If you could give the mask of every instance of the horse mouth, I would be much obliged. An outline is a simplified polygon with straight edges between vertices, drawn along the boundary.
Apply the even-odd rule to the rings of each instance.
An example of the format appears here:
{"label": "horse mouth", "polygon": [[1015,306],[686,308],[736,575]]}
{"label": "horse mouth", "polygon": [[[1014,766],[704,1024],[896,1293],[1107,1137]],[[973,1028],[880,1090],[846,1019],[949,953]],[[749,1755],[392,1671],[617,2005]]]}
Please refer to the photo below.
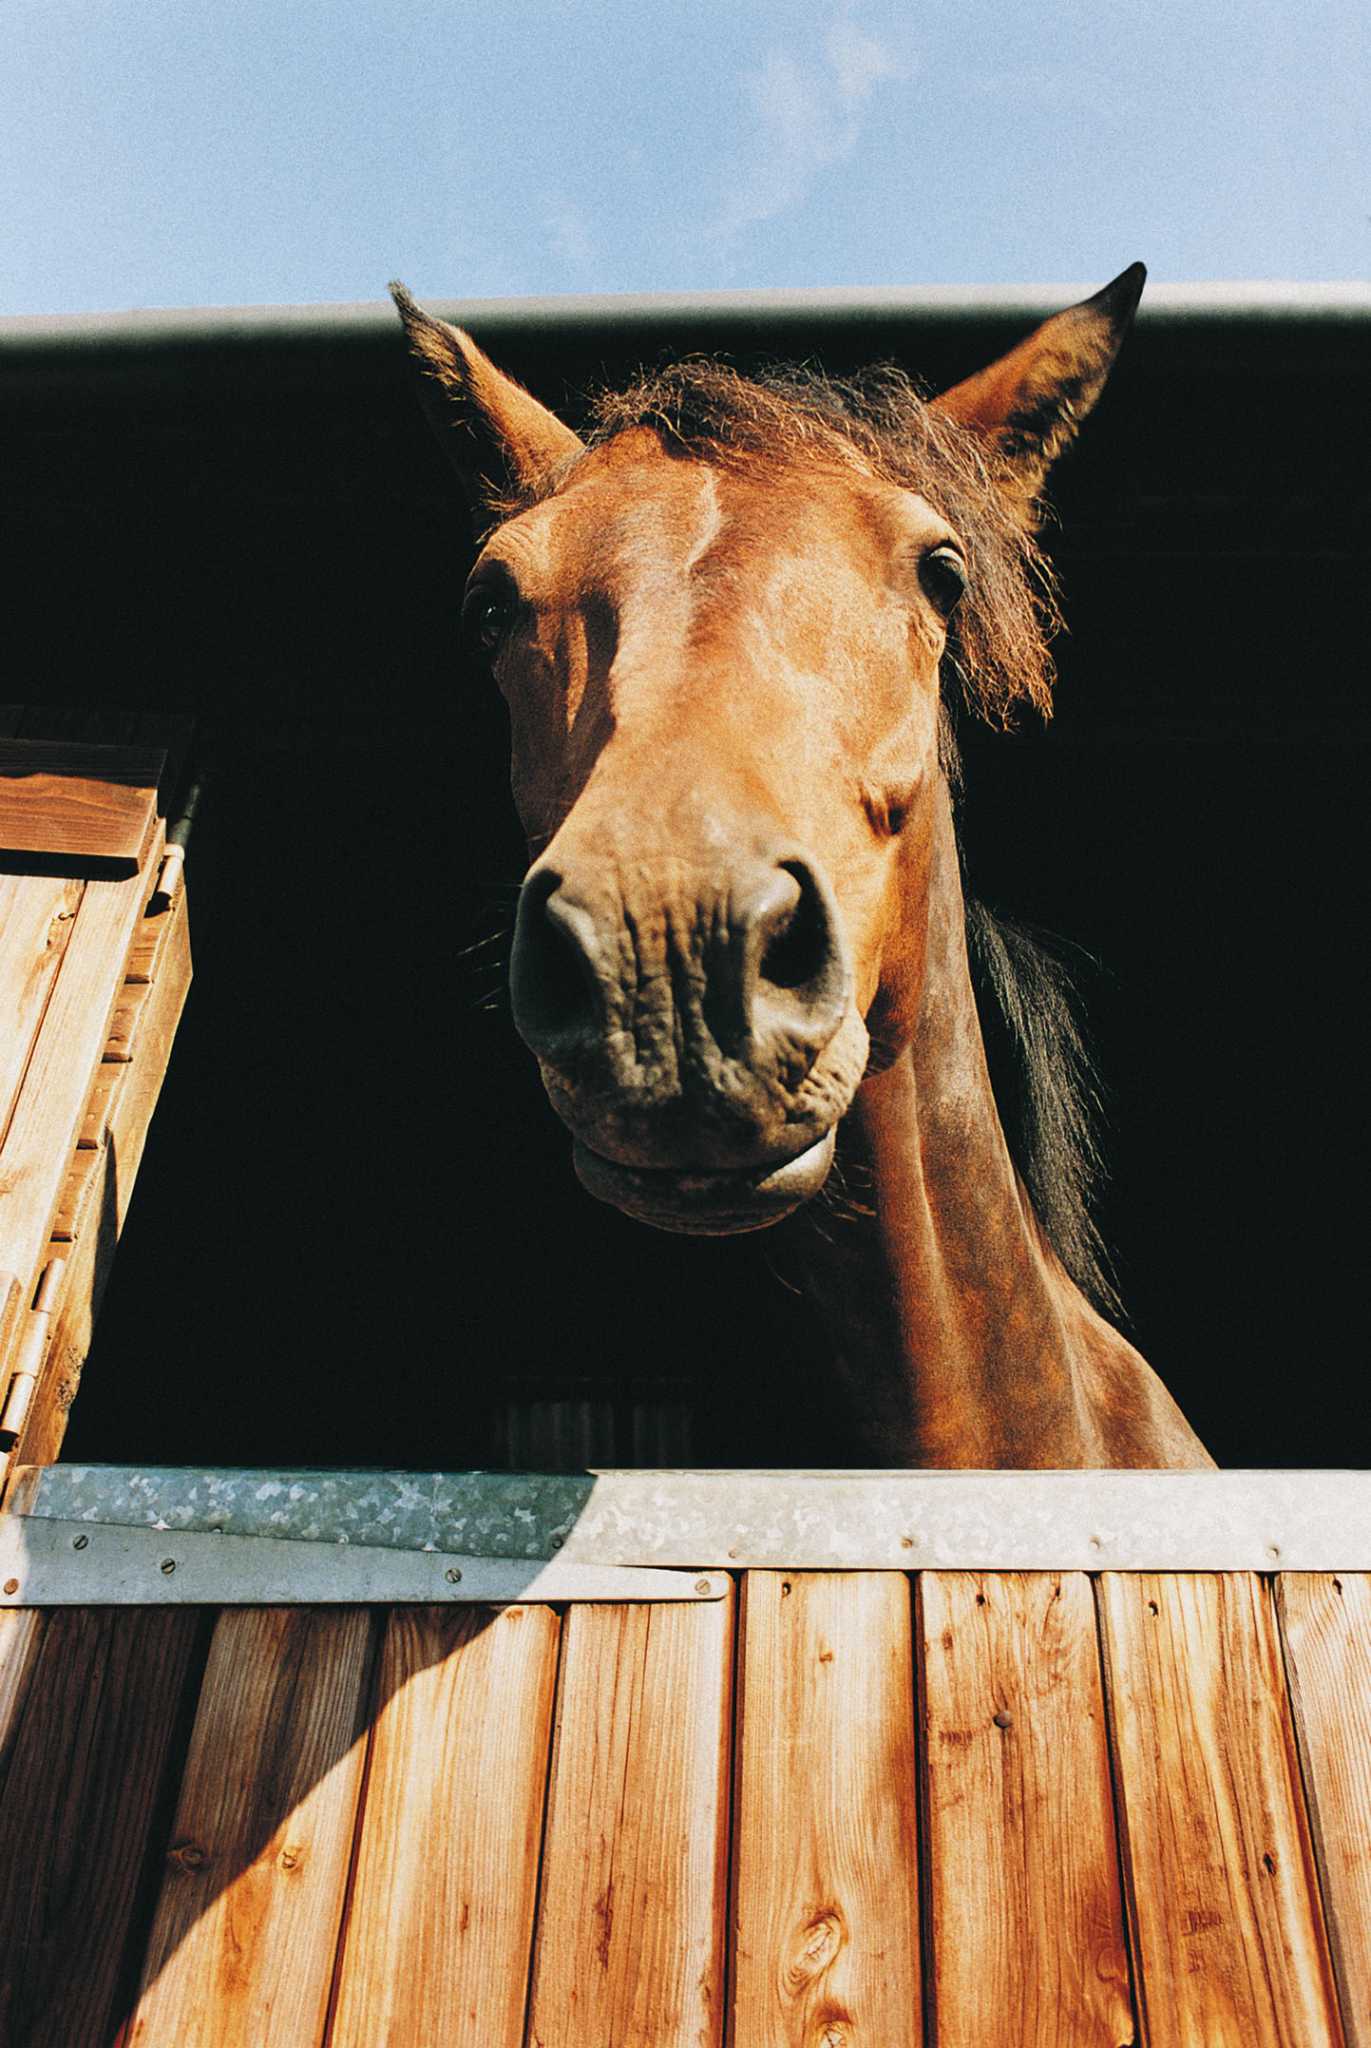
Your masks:
{"label": "horse mouth", "polygon": [[833,1125],[818,1141],[788,1160],[757,1167],[722,1171],[631,1167],[608,1159],[577,1139],[573,1154],[575,1169],[583,1186],[596,1198],[658,1228],[686,1234],[724,1236],[760,1230],[780,1221],[820,1191],[833,1163],[837,1127]]}

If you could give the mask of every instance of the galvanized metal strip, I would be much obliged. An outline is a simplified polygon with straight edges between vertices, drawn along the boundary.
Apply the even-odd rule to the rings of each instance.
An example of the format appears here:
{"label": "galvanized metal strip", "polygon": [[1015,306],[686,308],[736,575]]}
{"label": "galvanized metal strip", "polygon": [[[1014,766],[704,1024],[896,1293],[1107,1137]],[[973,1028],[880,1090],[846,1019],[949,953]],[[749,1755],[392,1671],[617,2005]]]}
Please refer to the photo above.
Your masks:
{"label": "galvanized metal strip", "polygon": [[0,1517],[0,1607],[454,1603],[499,1605],[575,1601],[696,1602],[722,1598],[728,1575],[639,1569],[552,1560],[517,1560],[185,1531],[172,1532],[6,1514]]}
{"label": "galvanized metal strip", "polygon": [[19,1475],[13,1504],[32,1515],[179,1529],[202,1529],[504,1558],[549,1558],[617,1566],[780,1567],[822,1569],[1371,1570],[1371,1473],[1352,1471],[1123,1472],[605,1471],[573,1475],[210,1471],[72,1465],[29,1469]]}

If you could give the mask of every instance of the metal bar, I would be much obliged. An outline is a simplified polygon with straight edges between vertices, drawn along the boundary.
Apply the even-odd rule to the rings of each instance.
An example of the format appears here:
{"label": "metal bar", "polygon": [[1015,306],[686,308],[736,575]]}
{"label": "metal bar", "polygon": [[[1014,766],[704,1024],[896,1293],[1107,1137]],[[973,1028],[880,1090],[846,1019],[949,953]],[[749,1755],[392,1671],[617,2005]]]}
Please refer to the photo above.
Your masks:
{"label": "metal bar", "polygon": [[[501,329],[557,330],[611,323],[621,328],[684,316],[714,324],[797,321],[857,325],[876,317],[1039,320],[1098,288],[1098,278],[1005,285],[966,284],[577,295],[425,300],[443,318]],[[265,345],[305,346],[394,336],[396,317],[388,299],[370,301],[266,306],[158,309],[61,315],[24,315],[0,317],[0,351],[81,351],[124,348]],[[1170,319],[1278,323],[1283,321],[1371,319],[1371,285],[1361,280],[1320,281],[1217,280],[1187,283],[1149,282],[1138,320],[1155,323]]]}
{"label": "metal bar", "polygon": [[605,1471],[573,1475],[195,1470],[73,1466],[25,1469],[17,1476],[13,1505],[22,1512],[86,1522],[201,1529],[533,1560],[551,1556],[586,1564],[719,1568],[776,1567],[827,1569],[1371,1570],[1371,1473],[1352,1471],[1131,1472]]}
{"label": "metal bar", "polygon": [[88,1606],[360,1604],[426,1603],[507,1605],[514,1602],[699,1601],[722,1598],[728,1575],[608,1567],[553,1559],[516,1560],[186,1531],[172,1532],[6,1514],[0,1517],[0,1607]]}

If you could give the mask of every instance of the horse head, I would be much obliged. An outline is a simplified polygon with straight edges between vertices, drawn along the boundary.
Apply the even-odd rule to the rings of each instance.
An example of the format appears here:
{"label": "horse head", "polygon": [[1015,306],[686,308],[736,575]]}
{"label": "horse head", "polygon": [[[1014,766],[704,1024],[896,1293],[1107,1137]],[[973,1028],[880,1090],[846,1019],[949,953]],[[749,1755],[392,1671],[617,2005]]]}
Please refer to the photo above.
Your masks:
{"label": "horse head", "polygon": [[893,370],[844,384],[782,376],[753,383],[716,364],[684,363],[601,402],[598,423],[584,440],[494,366],[464,332],[430,316],[395,287],[426,405],[464,485],[481,542],[463,602],[464,641],[509,703],[514,798],[530,849],[510,967],[515,1021],[574,1140],[577,1172],[593,1194],[663,1228],[716,1234],[762,1227],[814,1195],[829,1174],[837,1128],[862,1081],[906,1050],[926,1007],[934,878],[951,838],[942,702],[950,682],[999,723],[1026,700],[1046,709],[1050,680],[1032,527],[1045,469],[1100,391],[1142,289],[1137,264],[1099,294],[1050,320],[1001,360],[927,403]]}

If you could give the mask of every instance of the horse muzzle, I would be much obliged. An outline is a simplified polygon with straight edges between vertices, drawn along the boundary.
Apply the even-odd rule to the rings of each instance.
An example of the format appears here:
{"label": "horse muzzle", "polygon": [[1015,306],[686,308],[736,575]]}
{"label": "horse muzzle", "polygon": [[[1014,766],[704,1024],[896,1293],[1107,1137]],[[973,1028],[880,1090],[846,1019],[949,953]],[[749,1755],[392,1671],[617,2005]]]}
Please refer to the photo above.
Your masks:
{"label": "horse muzzle", "polygon": [[[792,855],[699,872],[663,862],[633,866],[588,861],[574,874],[548,862],[531,871],[521,896],[510,971],[515,1024],[538,1059],[550,1100],[576,1137],[576,1169],[590,1193],[662,1228],[717,1234],[764,1227],[818,1192],[832,1161],[834,1128],[861,1074],[866,1036],[852,1007],[851,978],[832,894],[812,863]],[[863,1040],[859,1059],[831,1055],[849,1039],[854,1020]]]}

